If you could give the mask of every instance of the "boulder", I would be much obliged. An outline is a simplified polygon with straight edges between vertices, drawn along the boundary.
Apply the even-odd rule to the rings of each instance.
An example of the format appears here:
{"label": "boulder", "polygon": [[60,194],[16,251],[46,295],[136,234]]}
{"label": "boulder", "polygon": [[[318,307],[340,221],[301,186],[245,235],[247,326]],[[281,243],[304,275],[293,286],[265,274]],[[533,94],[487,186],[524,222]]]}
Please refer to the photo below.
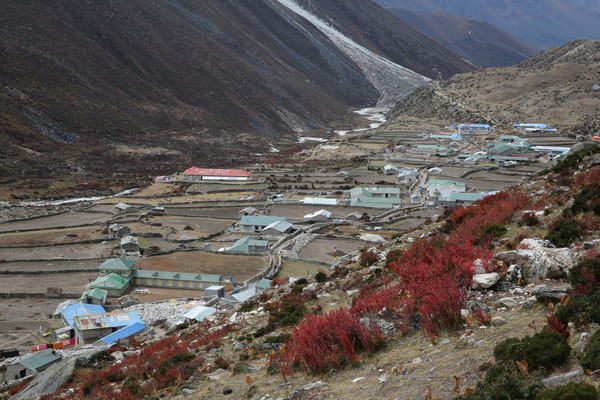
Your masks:
{"label": "boulder", "polygon": [[551,377],[542,380],[542,382],[545,386],[552,387],[560,386],[566,384],[575,378],[584,374],[584,370],[574,370],[564,374]]}
{"label": "boulder", "polygon": [[500,277],[498,273],[489,273],[485,274],[477,274],[473,276],[473,281],[472,288],[475,290],[481,290],[488,289],[495,285],[499,281]]}
{"label": "boulder", "polygon": [[547,278],[552,279],[558,279],[565,278],[568,274],[568,270],[575,265],[575,257],[572,251],[567,248],[557,248],[549,241],[536,238],[528,238],[521,241],[518,251],[509,251],[496,254],[495,259],[503,261],[509,265],[515,265],[521,267],[525,267],[529,269],[534,278],[538,278],[543,279]]}
{"label": "boulder", "polygon": [[465,305],[467,310],[473,314],[474,314],[479,310],[486,314],[490,312],[491,311],[489,307],[484,303],[479,301],[473,300],[468,300]]}
{"label": "boulder", "polygon": [[495,302],[495,305],[499,306],[503,306],[508,308],[512,308],[517,307],[520,303],[520,298],[518,297],[505,297],[500,299]]}
{"label": "boulder", "polygon": [[378,331],[385,337],[391,337],[396,331],[396,326],[392,323],[379,318],[376,319],[364,317],[360,319],[360,324],[364,326],[369,329],[372,327],[377,327]]}
{"label": "boulder", "polygon": [[566,286],[539,285],[532,289],[532,294],[539,300],[558,300],[562,299],[564,295],[568,294],[569,290],[570,289]]}
{"label": "boulder", "polygon": [[517,284],[524,278],[523,271],[523,267],[520,266],[515,264],[513,264],[508,268],[507,273],[504,279],[508,282],[512,283]]}
{"label": "boulder", "polygon": [[508,321],[504,318],[500,316],[496,316],[492,318],[491,323],[494,326],[501,326],[506,324],[507,322]]}
{"label": "boulder", "polygon": [[473,264],[474,272],[476,274],[485,274],[486,272],[484,268],[483,267],[483,263],[481,259],[476,259]]}

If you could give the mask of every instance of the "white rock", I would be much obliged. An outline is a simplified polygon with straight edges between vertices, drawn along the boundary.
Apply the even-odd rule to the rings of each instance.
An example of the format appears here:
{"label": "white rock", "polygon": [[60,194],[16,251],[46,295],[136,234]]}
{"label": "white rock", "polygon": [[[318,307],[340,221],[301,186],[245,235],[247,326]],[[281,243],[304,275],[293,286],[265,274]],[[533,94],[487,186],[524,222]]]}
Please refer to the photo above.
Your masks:
{"label": "white rock", "polygon": [[387,241],[381,236],[376,234],[371,234],[365,233],[360,235],[359,234],[359,239],[369,242],[374,243],[383,243]]}
{"label": "white rock", "polygon": [[487,289],[491,287],[497,283],[500,278],[499,274],[494,272],[495,273],[479,274],[473,276],[473,283],[472,288],[475,290],[480,290]]}
{"label": "white rock", "polygon": [[572,251],[567,248],[557,248],[549,241],[536,238],[526,238],[520,244],[517,253],[528,258],[530,262],[530,270],[534,277],[538,277],[556,279],[560,279],[567,275],[569,269],[575,265],[575,257]]}
{"label": "white rock", "polygon": [[351,381],[355,383],[357,382],[364,379],[364,377],[359,377],[354,379]]}
{"label": "white rock", "polygon": [[521,299],[516,297],[506,297],[498,300],[495,304],[504,306],[505,307],[509,308],[513,308],[518,306]]}

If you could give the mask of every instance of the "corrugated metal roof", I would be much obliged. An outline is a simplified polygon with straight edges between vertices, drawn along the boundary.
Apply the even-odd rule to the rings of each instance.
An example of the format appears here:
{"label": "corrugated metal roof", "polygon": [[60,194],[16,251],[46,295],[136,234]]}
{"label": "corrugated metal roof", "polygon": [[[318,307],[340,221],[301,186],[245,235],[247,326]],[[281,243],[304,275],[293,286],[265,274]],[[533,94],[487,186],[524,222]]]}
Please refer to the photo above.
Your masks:
{"label": "corrugated metal roof", "polygon": [[462,182],[444,179],[441,179],[433,178],[428,181],[426,185],[429,186],[433,185],[452,186],[466,187],[466,183]]}
{"label": "corrugated metal roof", "polygon": [[304,220],[309,219],[309,220],[318,216],[322,216],[328,219],[332,216],[332,213],[326,210],[322,209],[313,213],[305,215],[303,218]]}
{"label": "corrugated metal roof", "polygon": [[247,300],[251,297],[256,294],[256,292],[255,288],[251,288],[244,291],[234,294],[226,296],[222,299],[234,302],[243,302]]}
{"label": "corrugated metal roof", "polygon": [[268,241],[260,240],[255,239],[249,236],[247,236],[236,241],[232,246],[227,249],[227,251],[238,252],[249,252],[249,246],[264,247],[268,247]]}
{"label": "corrugated metal roof", "polygon": [[134,312],[126,313],[118,313],[110,313],[90,314],[78,316],[74,318],[74,325],[80,330],[87,330],[105,328],[114,328],[132,325],[133,324],[142,322],[138,313]]}
{"label": "corrugated metal roof", "polygon": [[338,204],[338,200],[333,198],[323,198],[305,197],[301,202],[305,204],[322,205],[330,205],[334,206]]}
{"label": "corrugated metal roof", "polygon": [[207,318],[216,312],[216,308],[203,306],[197,306],[184,315],[184,317],[188,319],[192,319],[200,322],[201,321]]}
{"label": "corrugated metal roof", "polygon": [[33,370],[38,370],[38,369],[63,358],[52,349],[47,349],[35,353],[27,357],[22,359],[17,363],[28,369]]}
{"label": "corrugated metal roof", "polygon": [[222,275],[208,274],[185,273],[179,272],[167,272],[163,271],[141,270],[134,270],[132,276],[137,278],[158,279],[166,279],[188,281],[208,282],[212,282],[216,283],[220,282],[224,279]]}
{"label": "corrugated metal roof", "polygon": [[272,229],[282,233],[287,231],[288,229],[292,228],[292,224],[286,221],[280,220],[282,221],[276,221],[270,224],[263,229],[263,231],[266,231]]}
{"label": "corrugated metal roof", "polygon": [[246,171],[237,169],[213,169],[194,167],[192,167],[184,171],[183,175],[200,176],[208,176],[231,177],[249,177],[250,173]]}
{"label": "corrugated metal roof", "polygon": [[263,289],[267,289],[271,287],[271,280],[263,278],[256,283],[256,288]]}
{"label": "corrugated metal roof", "polygon": [[88,290],[84,291],[80,299],[80,300],[86,298],[92,298],[103,301],[105,300],[107,293],[106,291],[99,289],[95,288]]}
{"label": "corrugated metal roof", "polygon": [[113,273],[107,275],[101,276],[94,281],[90,284],[90,288],[111,289],[116,289],[118,290],[123,288],[130,282],[131,276],[126,277]]}
{"label": "corrugated metal roof", "polygon": [[74,326],[73,318],[80,315],[91,314],[97,314],[104,313],[105,309],[100,305],[88,304],[79,303],[74,305],[66,307],[60,310],[61,314],[69,326],[72,327]]}
{"label": "corrugated metal roof", "polygon": [[124,339],[144,330],[146,327],[142,322],[137,322],[135,323],[120,329],[116,331],[97,341],[96,343],[102,342],[106,344],[112,344],[116,342],[120,339]]}
{"label": "corrugated metal roof", "polygon": [[274,222],[281,221],[285,221],[286,219],[285,217],[269,216],[242,216],[240,223],[240,225],[263,226],[267,226]]}
{"label": "corrugated metal roof", "polygon": [[129,270],[133,268],[136,264],[136,260],[117,258],[106,259],[100,266],[99,269],[118,270],[128,269]]}

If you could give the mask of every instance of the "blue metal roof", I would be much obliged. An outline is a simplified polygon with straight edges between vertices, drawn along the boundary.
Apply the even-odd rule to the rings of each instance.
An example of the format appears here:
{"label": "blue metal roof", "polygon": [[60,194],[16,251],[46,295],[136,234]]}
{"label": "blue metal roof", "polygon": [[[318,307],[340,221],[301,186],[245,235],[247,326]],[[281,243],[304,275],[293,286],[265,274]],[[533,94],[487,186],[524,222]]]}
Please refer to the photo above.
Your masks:
{"label": "blue metal roof", "polygon": [[548,125],[539,123],[517,123],[519,124],[515,124],[514,127],[528,127],[539,128],[543,129],[546,128],[550,128]]}
{"label": "blue metal roof", "polygon": [[112,344],[116,342],[120,339],[123,339],[133,335],[145,329],[145,325],[140,322],[137,322],[133,324],[120,329],[97,341],[96,343],[101,342],[108,344]]}
{"label": "blue metal roof", "polygon": [[73,318],[81,315],[92,314],[98,314],[105,313],[105,309],[100,305],[89,304],[83,303],[79,303],[74,305],[66,307],[60,310],[60,312],[70,327],[73,328],[74,324]]}
{"label": "blue metal roof", "polygon": [[460,128],[490,128],[492,127],[488,124],[461,124],[457,126]]}

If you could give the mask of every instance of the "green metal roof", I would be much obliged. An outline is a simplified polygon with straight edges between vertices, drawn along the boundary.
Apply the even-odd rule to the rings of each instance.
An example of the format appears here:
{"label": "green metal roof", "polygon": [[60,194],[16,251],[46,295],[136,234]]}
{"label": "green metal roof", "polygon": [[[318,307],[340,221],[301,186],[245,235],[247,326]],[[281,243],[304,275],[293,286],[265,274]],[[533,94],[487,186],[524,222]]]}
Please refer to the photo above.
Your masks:
{"label": "green metal roof", "polygon": [[486,194],[480,193],[466,193],[452,192],[449,197],[451,201],[457,201],[461,200],[468,201],[476,201],[484,198]]}
{"label": "green metal roof", "polygon": [[263,247],[268,247],[268,241],[260,240],[255,239],[249,236],[246,237],[240,239],[233,244],[228,250],[229,251],[244,252],[248,252],[250,246]]}
{"label": "green metal roof", "polygon": [[158,271],[146,270],[133,270],[133,277],[149,279],[167,279],[171,280],[192,281],[203,282],[218,283],[223,281],[224,279],[222,275],[210,274],[200,274],[192,273],[172,272]]}
{"label": "green metal roof", "polygon": [[391,209],[395,205],[401,204],[402,202],[400,198],[377,198],[362,196],[354,197],[349,201],[351,206],[371,208]]}
{"label": "green metal roof", "polygon": [[99,300],[104,300],[106,293],[106,292],[100,289],[95,288],[84,291],[80,299],[81,300],[87,298],[93,298]]}
{"label": "green metal roof", "polygon": [[255,284],[256,288],[263,289],[267,289],[271,287],[271,280],[262,278],[264,279],[262,279]]}
{"label": "green metal roof", "polygon": [[21,360],[17,363],[28,369],[33,370],[38,370],[38,369],[54,362],[61,359],[62,357],[54,352],[55,351],[51,349],[47,349],[35,353],[30,356],[25,358]]}
{"label": "green metal roof", "polygon": [[94,281],[90,286],[90,288],[111,289],[123,289],[130,281],[131,277],[126,277],[113,273],[107,275],[101,276]]}
{"label": "green metal roof", "polygon": [[511,145],[504,143],[491,143],[493,144],[489,144],[487,149],[488,153],[493,154],[503,154],[512,150],[514,149]]}
{"label": "green metal roof", "polygon": [[99,269],[114,270],[123,270],[125,269],[130,270],[136,265],[136,260],[117,258],[106,259],[100,266]]}
{"label": "green metal roof", "polygon": [[274,222],[287,220],[285,217],[269,216],[243,216],[240,221],[240,225],[263,226],[267,226]]}
{"label": "green metal roof", "polygon": [[466,187],[466,183],[457,181],[444,179],[433,178],[428,180],[427,185],[436,185],[449,186],[453,186]]}
{"label": "green metal roof", "polygon": [[366,197],[371,198],[373,194],[391,194],[400,195],[400,188],[394,187],[356,187],[347,192],[351,198],[362,196]]}

